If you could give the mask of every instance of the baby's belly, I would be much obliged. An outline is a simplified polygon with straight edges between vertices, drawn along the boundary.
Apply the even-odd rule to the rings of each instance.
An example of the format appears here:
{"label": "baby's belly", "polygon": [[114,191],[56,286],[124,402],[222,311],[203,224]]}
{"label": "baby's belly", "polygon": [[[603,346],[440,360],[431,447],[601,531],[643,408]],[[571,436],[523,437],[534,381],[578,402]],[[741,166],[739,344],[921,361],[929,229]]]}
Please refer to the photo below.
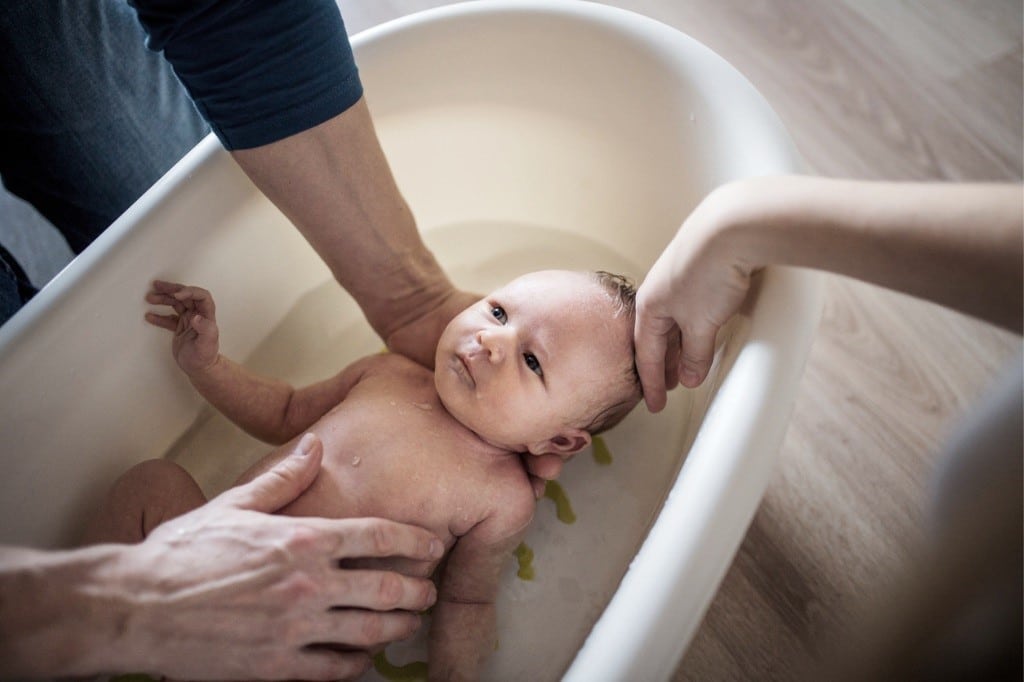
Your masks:
{"label": "baby's belly", "polygon": [[[425,419],[434,416],[429,412],[412,406],[410,414],[396,416],[359,408],[366,404],[344,404],[347,409],[334,409],[309,429],[320,436],[324,449],[321,471],[308,489],[278,512],[284,515],[338,519],[382,518],[427,529],[439,537],[448,551],[454,544],[457,534],[463,534],[478,521],[480,510],[472,491],[474,480],[461,462],[451,456],[458,444],[446,442],[432,423],[417,423],[416,418]],[[430,575],[436,564],[397,558],[343,557],[347,565],[395,570],[414,575]],[[240,479],[241,483],[267,470],[293,449],[294,443],[289,443],[271,452]]]}
{"label": "baby's belly", "polygon": [[[448,551],[456,540],[445,527],[440,527],[435,520],[403,512],[399,504],[387,508],[376,501],[368,503],[363,496],[326,468],[308,489],[294,501],[280,510],[279,514],[297,517],[309,517],[335,519],[350,519],[354,524],[363,524],[365,519],[376,518],[405,523],[430,530],[440,537]],[[385,570],[396,571],[407,575],[426,577],[432,574],[439,562],[417,561],[398,556],[380,557],[363,557],[347,555],[338,557],[340,567],[346,568]]]}

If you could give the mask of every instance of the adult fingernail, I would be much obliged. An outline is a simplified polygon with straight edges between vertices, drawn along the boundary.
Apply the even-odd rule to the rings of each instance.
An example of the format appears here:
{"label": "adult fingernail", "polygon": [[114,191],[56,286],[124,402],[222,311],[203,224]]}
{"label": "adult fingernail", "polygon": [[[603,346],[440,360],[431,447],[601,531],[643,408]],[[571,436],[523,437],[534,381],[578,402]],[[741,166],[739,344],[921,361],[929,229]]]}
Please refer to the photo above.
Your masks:
{"label": "adult fingernail", "polygon": [[306,433],[300,441],[297,452],[301,456],[307,456],[312,453],[315,440],[315,436],[311,433]]}
{"label": "adult fingernail", "polygon": [[436,539],[430,541],[429,552],[431,557],[436,559],[440,559],[444,553],[444,547],[443,543]]}
{"label": "adult fingernail", "polygon": [[682,383],[688,387],[694,387],[700,383],[700,375],[695,370],[688,368],[684,368],[682,371]]}

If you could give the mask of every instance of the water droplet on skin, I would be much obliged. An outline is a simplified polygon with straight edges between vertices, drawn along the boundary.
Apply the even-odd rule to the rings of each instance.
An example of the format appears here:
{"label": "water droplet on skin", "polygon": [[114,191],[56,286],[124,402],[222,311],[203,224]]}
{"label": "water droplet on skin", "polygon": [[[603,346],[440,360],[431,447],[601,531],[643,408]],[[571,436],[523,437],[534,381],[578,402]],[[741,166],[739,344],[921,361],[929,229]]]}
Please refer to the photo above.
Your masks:
{"label": "water droplet on skin", "polygon": [[432,409],[432,406],[428,403],[413,403],[415,407],[416,407],[422,410],[428,411]]}
{"label": "water droplet on skin", "polygon": [[351,461],[351,465],[354,467],[358,467],[359,466],[361,462],[361,458],[358,456],[354,456]]}

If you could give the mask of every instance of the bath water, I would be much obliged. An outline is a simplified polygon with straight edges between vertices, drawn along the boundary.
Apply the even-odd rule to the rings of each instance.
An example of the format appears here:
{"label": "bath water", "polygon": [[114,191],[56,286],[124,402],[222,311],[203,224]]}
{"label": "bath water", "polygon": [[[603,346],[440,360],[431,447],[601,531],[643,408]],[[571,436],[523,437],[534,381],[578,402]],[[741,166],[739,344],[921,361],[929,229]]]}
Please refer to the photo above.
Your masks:
{"label": "bath water", "polygon": [[[688,393],[673,391],[667,410],[655,416],[640,408],[568,463],[552,495],[558,514],[547,504],[539,505],[519,557],[509,556],[497,605],[499,646],[490,662],[484,679],[554,680],[560,677],[621,580],[681,465],[690,408]],[[491,221],[425,227],[423,238],[459,288],[485,293],[526,272],[551,268],[589,270],[602,269],[639,278],[644,272],[607,244],[566,229]],[[256,371],[303,385],[332,375],[357,358],[381,351],[381,344],[352,300],[332,279],[304,293],[248,358],[237,358]],[[167,454],[194,475],[209,496],[230,486],[237,476],[271,448],[246,434],[208,407]],[[414,638],[388,647],[388,660],[399,663],[426,660],[426,628]],[[517,578],[517,571],[528,567],[535,579]],[[371,671],[366,679],[386,679]],[[576,522],[562,522],[571,512]],[[219,309],[232,303],[218,300]],[[232,330],[221,329],[222,338]]]}

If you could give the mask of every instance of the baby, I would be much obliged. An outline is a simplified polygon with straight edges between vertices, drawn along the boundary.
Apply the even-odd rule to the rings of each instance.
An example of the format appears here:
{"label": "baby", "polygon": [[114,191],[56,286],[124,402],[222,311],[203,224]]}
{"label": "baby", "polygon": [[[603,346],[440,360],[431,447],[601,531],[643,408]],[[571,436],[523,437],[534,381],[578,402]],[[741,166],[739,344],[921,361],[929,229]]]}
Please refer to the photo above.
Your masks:
{"label": "baby", "polygon": [[[310,488],[280,513],[300,516],[381,517],[422,526],[444,540],[447,558],[432,617],[428,664],[431,678],[475,679],[494,644],[495,603],[501,568],[520,541],[537,504],[522,457],[553,454],[566,459],[589,444],[592,435],[619,422],[642,398],[632,350],[634,288],[623,278],[601,272],[542,271],[522,276],[463,311],[449,323],[438,342],[434,372],[398,354],[380,354],[358,360],[333,377],[301,389],[257,376],[219,354],[214,302],[204,289],[156,281],[146,301],[173,307],[172,315],[146,314],[148,322],[173,331],[174,358],[196,388],[219,411],[255,437],[284,446],[274,450],[241,477],[240,484],[268,468],[308,431],[318,434],[324,449],[322,470]],[[139,541],[159,523],[203,504],[206,498],[188,474],[168,460],[140,464],[119,481],[90,531],[90,541]],[[398,559],[362,562],[415,575],[430,575],[437,566]]]}

